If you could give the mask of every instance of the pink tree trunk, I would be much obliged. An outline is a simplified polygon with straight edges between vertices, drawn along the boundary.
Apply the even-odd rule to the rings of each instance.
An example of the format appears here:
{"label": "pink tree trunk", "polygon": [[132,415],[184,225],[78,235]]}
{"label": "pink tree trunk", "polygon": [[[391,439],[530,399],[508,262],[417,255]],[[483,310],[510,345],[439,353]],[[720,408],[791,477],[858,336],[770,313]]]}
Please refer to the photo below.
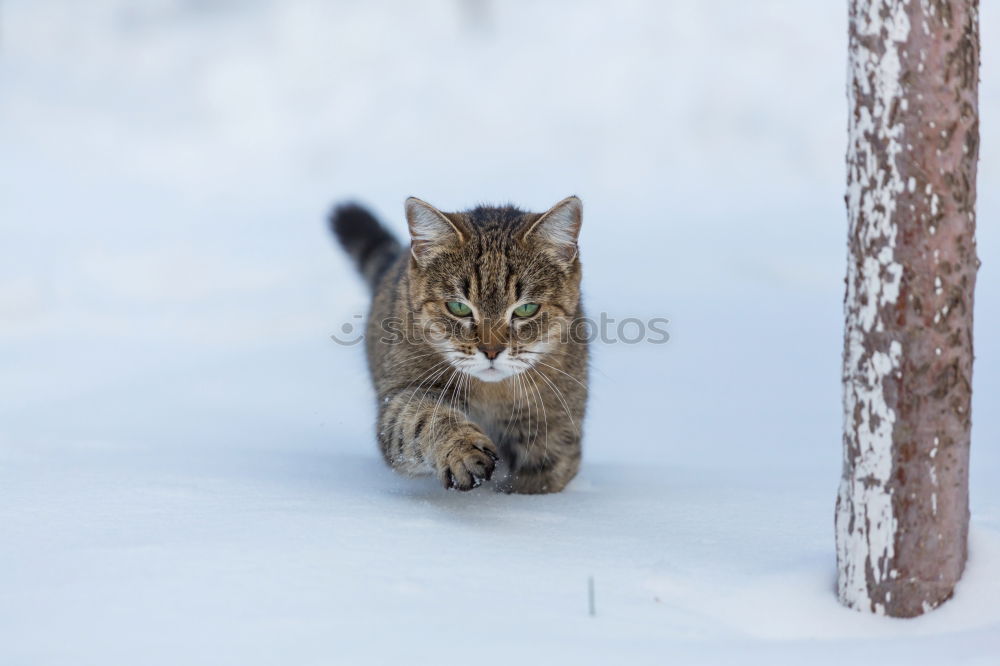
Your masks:
{"label": "pink tree trunk", "polygon": [[848,184],[849,254],[845,304],[844,392],[844,465],[836,512],[839,599],[847,606],[861,610],[903,617],[919,615],[949,599],[963,571],[967,551],[970,418],[973,353],[973,295],[978,262],[975,245],[975,189],[978,148],[978,4],[976,0],[850,0]]}

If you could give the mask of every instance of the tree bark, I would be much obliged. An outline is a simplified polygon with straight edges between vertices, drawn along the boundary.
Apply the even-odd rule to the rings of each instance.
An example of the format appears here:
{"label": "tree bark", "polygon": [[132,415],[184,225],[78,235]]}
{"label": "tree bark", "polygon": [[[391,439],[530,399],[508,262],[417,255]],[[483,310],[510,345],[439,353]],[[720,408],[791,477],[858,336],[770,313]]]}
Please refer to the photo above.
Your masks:
{"label": "tree bark", "polygon": [[973,358],[973,295],[978,262],[975,245],[975,187],[978,152],[978,93],[979,37],[977,0],[849,0],[849,143],[847,155],[849,250],[845,303],[844,391],[844,465],[836,512],[839,599],[845,606],[903,618],[921,614],[948,600],[964,568],[967,551],[971,386]]}

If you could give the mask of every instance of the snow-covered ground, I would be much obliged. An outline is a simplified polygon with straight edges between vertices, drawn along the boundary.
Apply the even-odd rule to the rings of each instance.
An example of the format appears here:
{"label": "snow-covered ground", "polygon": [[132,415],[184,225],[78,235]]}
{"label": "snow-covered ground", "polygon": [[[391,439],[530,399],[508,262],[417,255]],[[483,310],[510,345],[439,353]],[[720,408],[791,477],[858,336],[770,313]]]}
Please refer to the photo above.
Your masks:
{"label": "snow-covered ground", "polygon": [[[866,663],[998,663],[1000,652],[1000,351],[1000,229],[1000,69],[995,68],[1000,7],[983,2],[982,138],[971,561],[954,601],[913,622],[866,616],[842,609],[833,596],[833,502],[839,475],[841,307],[845,244],[843,178],[846,9],[840,0],[652,2],[263,2],[6,0],[0,14],[0,663],[422,663],[448,661],[618,663]],[[502,199],[541,209],[571,192],[585,199],[583,252],[588,309],[615,318],[668,316],[670,343],[596,346],[584,470],[566,493],[548,498],[446,493],[429,480],[401,480],[382,467],[372,440],[373,407],[360,348],[335,345],[328,336],[364,310],[366,294],[324,232],[323,213],[336,198],[360,197],[402,231],[401,201],[413,193],[447,209]],[[596,616],[587,615],[587,578],[595,582]]]}

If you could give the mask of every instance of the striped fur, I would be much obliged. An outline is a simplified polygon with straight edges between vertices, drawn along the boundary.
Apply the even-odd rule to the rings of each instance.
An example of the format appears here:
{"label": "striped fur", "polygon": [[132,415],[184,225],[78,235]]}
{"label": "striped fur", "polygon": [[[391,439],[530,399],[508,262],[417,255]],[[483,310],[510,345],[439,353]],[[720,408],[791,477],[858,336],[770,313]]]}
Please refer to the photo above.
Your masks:
{"label": "striped fur", "polygon": [[345,250],[353,260],[357,269],[370,288],[374,289],[374,285],[385,270],[401,252],[401,247],[394,237],[365,209],[357,204],[350,203],[336,207],[330,218],[331,229]]}
{"label": "striped fur", "polygon": [[[542,215],[508,207],[480,207],[461,213],[444,213],[417,199],[409,199],[406,208],[411,234],[411,252],[404,251],[372,216],[357,206],[340,206],[333,217],[333,228],[373,291],[366,341],[369,367],[378,398],[377,440],[386,462],[406,475],[435,474],[445,487],[469,491],[502,470],[494,487],[505,492],[540,493],[561,491],[576,474],[581,460],[581,430],[587,397],[587,345],[585,336],[569,336],[571,326],[583,317],[579,290],[581,270],[576,244],[581,218],[579,200],[572,196]],[[444,303],[455,300],[468,303],[474,314],[463,318],[452,315]],[[542,305],[530,319],[511,316],[515,305],[525,302]]]}

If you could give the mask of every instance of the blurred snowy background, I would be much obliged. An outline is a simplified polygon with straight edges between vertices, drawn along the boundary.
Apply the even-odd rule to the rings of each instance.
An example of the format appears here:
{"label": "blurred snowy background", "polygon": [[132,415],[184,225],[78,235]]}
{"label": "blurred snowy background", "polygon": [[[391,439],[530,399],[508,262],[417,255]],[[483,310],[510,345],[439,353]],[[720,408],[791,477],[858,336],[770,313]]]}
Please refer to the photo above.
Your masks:
{"label": "blurred snowy background", "polygon": [[[833,597],[832,513],[840,466],[840,364],[846,228],[844,205],[846,5],[838,0],[647,2],[441,0],[424,2],[5,0],[0,6],[0,571],[0,662],[192,663],[185,650],[225,663],[472,659],[503,661],[522,652],[606,663],[609,653],[649,663],[671,654],[693,662],[753,652],[769,663],[883,653],[911,661],[956,654],[986,663],[1000,651],[1000,488],[1000,334],[1000,70],[996,51],[1000,6],[983,2],[982,132],[973,450],[973,558],[963,595],[933,615],[905,624],[843,612]],[[669,344],[597,346],[582,475],[562,497],[528,498],[443,493],[430,481],[399,480],[381,467],[372,436],[373,405],[360,347],[339,347],[328,337],[366,308],[366,294],[324,228],[333,201],[359,198],[402,234],[402,200],[412,193],[446,210],[505,200],[539,210],[574,192],[586,202],[581,244],[589,312],[671,319]],[[598,617],[585,617],[586,576],[598,579]]]}

